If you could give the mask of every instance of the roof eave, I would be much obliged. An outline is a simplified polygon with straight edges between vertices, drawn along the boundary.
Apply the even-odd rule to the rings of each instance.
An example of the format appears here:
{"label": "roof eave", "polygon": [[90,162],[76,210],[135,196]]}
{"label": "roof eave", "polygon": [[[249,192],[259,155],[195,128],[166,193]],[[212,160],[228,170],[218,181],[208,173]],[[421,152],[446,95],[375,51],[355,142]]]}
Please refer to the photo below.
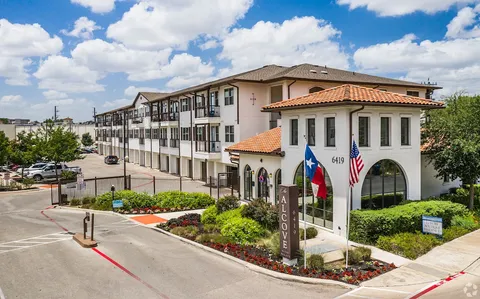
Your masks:
{"label": "roof eave", "polygon": [[279,156],[279,158],[281,154],[281,150],[280,148],[268,153],[266,152],[258,152],[242,150],[227,149],[229,148],[225,149],[225,152],[234,153],[238,153],[239,155],[243,153],[243,154],[262,155],[275,156]]}
{"label": "roof eave", "polygon": [[261,111],[264,112],[273,112],[289,110],[301,109],[321,107],[338,106],[354,105],[375,106],[403,107],[420,108],[425,110],[436,109],[442,109],[446,107],[444,106],[423,105],[411,104],[387,103],[376,103],[368,102],[346,101],[342,101],[340,102],[325,103],[317,104],[304,105],[273,108],[268,108],[264,107]]}

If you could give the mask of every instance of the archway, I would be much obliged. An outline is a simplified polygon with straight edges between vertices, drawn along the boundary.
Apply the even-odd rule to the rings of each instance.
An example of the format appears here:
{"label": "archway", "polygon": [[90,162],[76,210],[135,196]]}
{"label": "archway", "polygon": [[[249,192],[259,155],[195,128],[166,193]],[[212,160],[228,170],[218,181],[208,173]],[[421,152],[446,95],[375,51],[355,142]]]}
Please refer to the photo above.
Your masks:
{"label": "archway", "polygon": [[252,198],[252,176],[251,167],[248,165],[246,165],[244,169],[244,199],[247,200],[251,200]]}
{"label": "archway", "polygon": [[312,192],[312,188],[310,180],[307,177],[306,186],[306,193],[304,197],[303,192],[304,168],[304,162],[302,161],[298,166],[295,172],[294,181],[293,183],[297,185],[299,190],[299,216],[303,221],[303,202],[306,202],[306,215],[305,220],[308,222],[325,227],[329,229],[333,229],[333,187],[328,173],[323,165],[319,164],[323,171],[327,188],[327,199],[325,200],[321,198],[315,198]]}
{"label": "archway", "polygon": [[324,88],[316,86],[317,87],[313,87],[309,89],[309,93],[313,93],[318,92],[324,90]]}
{"label": "archway", "polygon": [[257,174],[257,187],[258,185],[257,192],[257,198],[262,198],[267,199],[269,196],[268,176],[268,173],[264,167],[260,168]]}
{"label": "archway", "polygon": [[367,173],[362,186],[361,201],[361,209],[380,209],[396,205],[407,197],[407,186],[404,172],[398,164],[392,160],[385,159],[379,161],[372,166]]}
{"label": "archway", "polygon": [[274,204],[277,204],[279,200],[279,187],[282,183],[281,173],[281,169],[278,169],[275,174],[275,193]]}

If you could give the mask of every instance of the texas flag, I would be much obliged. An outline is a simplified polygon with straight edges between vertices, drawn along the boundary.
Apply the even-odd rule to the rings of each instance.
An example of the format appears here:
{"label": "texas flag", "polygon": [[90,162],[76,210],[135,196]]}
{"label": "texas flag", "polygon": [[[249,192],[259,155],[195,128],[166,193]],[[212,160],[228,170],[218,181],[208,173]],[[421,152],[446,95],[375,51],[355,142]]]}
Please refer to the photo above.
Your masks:
{"label": "texas flag", "polygon": [[307,176],[312,184],[313,193],[316,197],[320,197],[326,200],[327,194],[327,190],[324,175],[322,169],[319,165],[319,163],[308,145],[306,145],[305,154],[305,162],[306,178]]}

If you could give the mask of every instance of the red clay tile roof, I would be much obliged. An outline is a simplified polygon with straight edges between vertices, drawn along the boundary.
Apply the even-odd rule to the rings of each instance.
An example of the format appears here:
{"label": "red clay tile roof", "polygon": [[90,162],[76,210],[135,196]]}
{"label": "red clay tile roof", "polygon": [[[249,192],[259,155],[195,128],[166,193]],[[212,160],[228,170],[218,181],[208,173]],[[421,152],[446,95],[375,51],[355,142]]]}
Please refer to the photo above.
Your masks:
{"label": "red clay tile roof", "polygon": [[281,129],[282,128],[278,127],[262,133],[255,136],[242,141],[227,148],[225,151],[232,152],[248,152],[252,153],[273,154],[279,154],[281,151]]}
{"label": "red clay tile roof", "polygon": [[264,111],[284,110],[299,107],[305,107],[326,105],[345,104],[352,103],[385,105],[414,106],[437,108],[441,108],[444,107],[444,103],[422,98],[395,93],[349,84],[347,84],[299,97],[278,102],[263,107]]}

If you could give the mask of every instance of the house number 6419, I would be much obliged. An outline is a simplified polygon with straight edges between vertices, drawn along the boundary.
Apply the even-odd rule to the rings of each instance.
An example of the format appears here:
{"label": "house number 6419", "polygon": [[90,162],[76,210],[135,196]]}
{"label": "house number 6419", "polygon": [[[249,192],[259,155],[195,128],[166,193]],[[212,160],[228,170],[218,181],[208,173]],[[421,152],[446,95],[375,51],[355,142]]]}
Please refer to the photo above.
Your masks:
{"label": "house number 6419", "polygon": [[344,164],[345,160],[344,157],[334,157],[336,156],[332,157],[332,163],[335,164]]}

